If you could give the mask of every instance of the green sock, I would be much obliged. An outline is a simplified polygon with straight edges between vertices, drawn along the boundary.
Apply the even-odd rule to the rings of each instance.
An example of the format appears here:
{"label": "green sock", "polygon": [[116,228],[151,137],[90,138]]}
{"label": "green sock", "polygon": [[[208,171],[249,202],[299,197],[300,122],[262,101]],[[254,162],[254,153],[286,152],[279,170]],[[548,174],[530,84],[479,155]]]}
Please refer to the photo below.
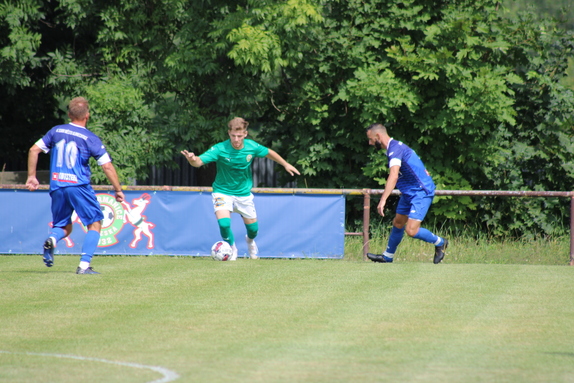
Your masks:
{"label": "green sock", "polygon": [[222,219],[218,219],[218,223],[222,239],[227,242],[232,246],[234,245],[234,238],[233,233],[231,229],[231,218],[220,218]]}

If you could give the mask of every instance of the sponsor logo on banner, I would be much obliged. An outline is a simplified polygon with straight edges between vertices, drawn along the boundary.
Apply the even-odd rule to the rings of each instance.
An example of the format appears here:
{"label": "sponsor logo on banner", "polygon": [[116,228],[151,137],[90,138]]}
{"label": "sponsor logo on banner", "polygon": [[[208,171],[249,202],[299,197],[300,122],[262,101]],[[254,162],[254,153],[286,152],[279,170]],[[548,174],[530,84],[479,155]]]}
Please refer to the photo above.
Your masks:
{"label": "sponsor logo on banner", "polygon": [[98,245],[100,247],[105,247],[112,246],[118,243],[117,235],[120,233],[125,223],[125,213],[121,203],[117,202],[114,196],[107,194],[96,194],[97,198],[104,216],[102,223],[102,228],[100,234],[100,239]]}
{"label": "sponsor logo on banner", "polygon": [[[156,225],[149,221],[143,213],[147,207],[151,202],[151,197],[148,193],[144,193],[139,197],[132,200],[131,204],[125,201],[121,203],[117,202],[114,196],[107,194],[96,194],[97,199],[100,204],[103,215],[102,225],[98,247],[108,247],[117,244],[119,241],[117,237],[124,228],[125,223],[129,223],[133,228],[133,238],[128,246],[135,249],[143,236],[147,237],[146,247],[149,249],[154,249],[154,234],[152,230]],[[71,218],[73,223],[79,224],[84,232],[88,230],[82,223],[74,210]],[[67,237],[64,240],[67,247],[73,247],[74,243],[71,238]]]}
{"label": "sponsor logo on banner", "polygon": [[146,216],[142,214],[151,202],[151,195],[145,193],[138,198],[133,199],[131,205],[126,202],[122,203],[127,221],[134,227],[133,233],[134,237],[128,246],[131,248],[136,248],[138,242],[142,239],[142,235],[147,236],[147,242],[146,246],[149,250],[154,248],[154,233],[151,231],[156,225],[148,221]]}

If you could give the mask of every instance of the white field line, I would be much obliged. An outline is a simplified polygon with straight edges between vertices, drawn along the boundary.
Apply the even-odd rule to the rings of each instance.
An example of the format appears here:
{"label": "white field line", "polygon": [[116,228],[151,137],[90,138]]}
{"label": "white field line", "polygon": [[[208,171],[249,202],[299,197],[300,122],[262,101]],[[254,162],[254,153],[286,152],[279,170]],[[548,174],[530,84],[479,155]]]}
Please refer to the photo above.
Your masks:
{"label": "white field line", "polygon": [[0,350],[0,353],[9,354],[15,354],[37,356],[53,357],[60,358],[73,359],[85,361],[91,361],[111,364],[141,369],[148,369],[160,373],[164,377],[160,379],[148,382],[149,383],[166,383],[174,381],[178,379],[179,375],[175,372],[165,368],[157,366],[149,366],[135,363],[112,361],[104,359],[71,355],[27,352],[13,352]]}

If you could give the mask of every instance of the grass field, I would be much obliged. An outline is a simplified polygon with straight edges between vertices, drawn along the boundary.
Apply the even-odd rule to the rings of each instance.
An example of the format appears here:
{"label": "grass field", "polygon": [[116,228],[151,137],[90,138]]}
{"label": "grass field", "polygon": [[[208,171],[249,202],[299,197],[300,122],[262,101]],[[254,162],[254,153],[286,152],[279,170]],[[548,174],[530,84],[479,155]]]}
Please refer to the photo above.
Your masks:
{"label": "grass field", "polygon": [[[455,263],[466,264],[473,263],[504,264],[555,265],[567,265],[570,260],[569,237],[564,237],[530,240],[515,239],[511,240],[496,240],[485,238],[474,238],[467,235],[460,237],[447,236],[450,240],[444,263]],[[425,242],[406,237],[401,243],[395,256],[396,261],[401,263],[408,262],[431,262],[434,254],[434,248]],[[345,260],[358,261],[362,259],[362,237],[348,237],[345,242]],[[384,235],[374,235],[369,244],[370,252],[380,253],[385,249],[388,238]]]}
{"label": "grass field", "polygon": [[405,261],[387,265],[352,260],[273,260],[217,262],[204,258],[176,257],[95,257],[93,265],[102,275],[75,275],[79,256],[57,256],[54,268],[45,268],[39,256],[0,256],[0,382],[403,382],[574,382],[574,267],[559,265],[497,264],[447,262],[433,266],[430,256],[419,261],[406,254]]}

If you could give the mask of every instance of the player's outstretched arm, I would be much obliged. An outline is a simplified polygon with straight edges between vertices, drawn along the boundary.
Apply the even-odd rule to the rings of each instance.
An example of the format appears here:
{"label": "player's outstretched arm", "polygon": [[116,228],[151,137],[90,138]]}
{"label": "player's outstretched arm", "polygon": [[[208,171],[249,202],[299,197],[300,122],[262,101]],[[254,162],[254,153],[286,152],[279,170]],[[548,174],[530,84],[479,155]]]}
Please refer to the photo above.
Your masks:
{"label": "player's outstretched arm", "polygon": [[295,167],[290,164],[279,155],[278,153],[271,149],[269,149],[269,154],[265,157],[274,161],[283,166],[284,166],[285,170],[291,175],[294,176],[295,174],[300,175],[300,173]]}
{"label": "player's outstretched arm", "polygon": [[203,162],[200,157],[195,155],[193,152],[189,152],[186,150],[182,150],[181,153],[187,160],[190,164],[191,165],[195,167],[199,167],[203,165]]}

